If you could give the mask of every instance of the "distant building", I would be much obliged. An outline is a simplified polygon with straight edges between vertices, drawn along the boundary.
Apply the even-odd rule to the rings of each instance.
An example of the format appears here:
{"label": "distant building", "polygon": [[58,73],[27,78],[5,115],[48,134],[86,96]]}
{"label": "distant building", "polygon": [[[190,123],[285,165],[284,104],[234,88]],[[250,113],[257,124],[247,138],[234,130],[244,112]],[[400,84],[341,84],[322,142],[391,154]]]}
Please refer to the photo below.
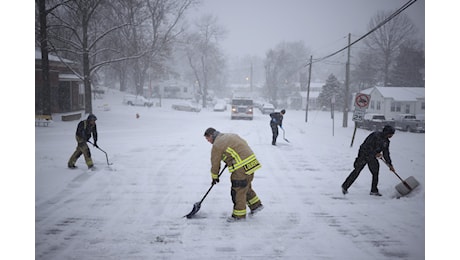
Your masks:
{"label": "distant building", "polygon": [[[82,81],[56,56],[48,54],[49,64],[50,95],[51,107],[51,113],[63,113],[84,110],[85,103],[84,102],[84,89]],[[42,68],[41,51],[38,49],[35,50],[35,113],[40,115],[43,110],[39,101],[43,90]],[[67,64],[74,67],[76,71],[78,68],[76,63],[72,61],[63,59]]]}
{"label": "distant building", "polygon": [[396,115],[401,114],[414,114],[423,118],[425,114],[425,88],[413,87],[372,87],[359,92],[370,95],[371,97],[368,108],[366,109],[366,113],[373,113],[384,114],[387,119],[396,118]]}
{"label": "distant building", "polygon": [[193,98],[195,90],[194,86],[187,83],[187,82],[179,80],[167,80],[165,81],[161,81],[157,83],[152,83],[151,87],[145,87],[148,89],[144,91],[145,96],[149,97],[153,97],[159,95],[164,98],[172,98],[189,99]]}
{"label": "distant building", "polygon": [[300,109],[304,110],[306,109],[306,105],[307,95],[308,95],[309,102],[308,107],[309,110],[314,110],[321,109],[319,102],[318,104],[318,99],[320,92],[321,94],[322,87],[326,84],[323,82],[311,82],[310,85],[310,89],[309,93],[306,91],[301,91],[290,97],[289,104],[293,105],[294,110],[295,109]]}

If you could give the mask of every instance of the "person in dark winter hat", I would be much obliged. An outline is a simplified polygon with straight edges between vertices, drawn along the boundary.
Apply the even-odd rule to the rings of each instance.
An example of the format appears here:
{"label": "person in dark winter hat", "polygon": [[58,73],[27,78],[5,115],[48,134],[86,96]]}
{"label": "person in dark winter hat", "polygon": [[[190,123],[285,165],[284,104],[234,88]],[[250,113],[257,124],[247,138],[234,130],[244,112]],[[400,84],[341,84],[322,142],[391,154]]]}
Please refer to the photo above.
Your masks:
{"label": "person in dark winter hat", "polygon": [[270,113],[271,120],[270,121],[270,125],[272,132],[272,145],[276,145],[276,141],[279,133],[278,129],[278,125],[281,129],[282,127],[282,125],[283,117],[286,112],[283,108],[280,112],[276,112]]}
{"label": "person in dark winter hat", "polygon": [[347,194],[349,188],[356,179],[367,163],[367,165],[372,175],[372,179],[370,195],[382,196],[378,189],[379,163],[377,159],[383,157],[390,168],[390,170],[395,171],[391,160],[389,151],[390,139],[395,134],[395,128],[390,125],[385,125],[382,131],[377,131],[370,134],[361,145],[359,149],[358,156],[354,162],[354,169],[342,184],[342,193]]}
{"label": "person in dark winter hat", "polygon": [[94,165],[91,156],[90,150],[87,144],[92,135],[93,139],[93,143],[94,147],[98,147],[97,144],[97,139],[98,139],[96,123],[97,117],[93,114],[89,114],[86,120],[81,120],[77,126],[76,135],[77,146],[76,149],[69,159],[68,162],[68,168],[76,168],[75,164],[79,157],[83,154],[87,165],[90,170]]}
{"label": "person in dark winter hat", "polygon": [[231,174],[231,195],[234,206],[232,214],[228,219],[229,222],[246,219],[246,204],[251,209],[250,214],[254,214],[263,209],[263,205],[252,187],[252,183],[255,171],[261,168],[261,166],[255,155],[245,140],[236,134],[230,133],[222,133],[211,127],[205,130],[204,136],[208,142],[212,144],[211,157],[211,169],[212,185],[219,183],[219,176],[221,160],[225,162]]}

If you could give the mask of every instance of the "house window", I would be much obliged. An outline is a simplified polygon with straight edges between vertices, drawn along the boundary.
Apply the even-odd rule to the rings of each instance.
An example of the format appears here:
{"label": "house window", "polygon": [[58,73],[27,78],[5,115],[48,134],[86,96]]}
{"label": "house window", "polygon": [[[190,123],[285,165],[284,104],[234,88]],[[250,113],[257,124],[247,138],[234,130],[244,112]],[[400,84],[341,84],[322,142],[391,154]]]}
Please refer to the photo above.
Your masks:
{"label": "house window", "polygon": [[424,110],[425,110],[425,102],[421,102],[421,109]]}
{"label": "house window", "polygon": [[372,109],[376,108],[375,107],[374,103],[376,102],[372,101],[370,103],[370,108]]}
{"label": "house window", "polygon": [[391,111],[394,112],[400,112],[401,110],[401,104],[398,102],[392,102],[391,105]]}
{"label": "house window", "polygon": [[188,90],[187,87],[184,87],[183,92],[186,93],[187,93]]}
{"label": "house window", "polygon": [[381,110],[381,102],[379,101],[377,101],[377,110]]}
{"label": "house window", "polygon": [[410,113],[410,104],[406,104],[405,107],[405,113]]}

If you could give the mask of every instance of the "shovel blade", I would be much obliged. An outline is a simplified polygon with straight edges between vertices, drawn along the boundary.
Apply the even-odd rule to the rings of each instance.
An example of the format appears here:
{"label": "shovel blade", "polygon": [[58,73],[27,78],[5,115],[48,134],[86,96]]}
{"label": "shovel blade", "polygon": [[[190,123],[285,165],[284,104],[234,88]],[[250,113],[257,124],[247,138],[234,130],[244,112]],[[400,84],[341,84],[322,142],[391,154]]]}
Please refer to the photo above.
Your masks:
{"label": "shovel blade", "polygon": [[196,202],[193,206],[192,211],[183,217],[185,217],[189,219],[191,218],[200,210],[201,204],[200,202]]}
{"label": "shovel blade", "polygon": [[403,196],[408,194],[414,189],[418,186],[419,186],[419,182],[412,176],[411,176],[407,178],[407,179],[395,186],[396,190]]}

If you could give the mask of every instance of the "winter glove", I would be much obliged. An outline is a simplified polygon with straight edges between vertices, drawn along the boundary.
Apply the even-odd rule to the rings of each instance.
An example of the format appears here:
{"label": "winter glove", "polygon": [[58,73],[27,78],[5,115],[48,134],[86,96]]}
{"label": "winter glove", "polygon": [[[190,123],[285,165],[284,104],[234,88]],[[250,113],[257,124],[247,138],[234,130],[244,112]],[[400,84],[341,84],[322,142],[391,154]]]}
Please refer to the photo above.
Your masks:
{"label": "winter glove", "polygon": [[392,172],[395,172],[395,170],[393,166],[391,164],[389,167]]}
{"label": "winter glove", "polygon": [[97,144],[97,140],[96,142],[95,140],[93,146],[97,148],[99,148]]}
{"label": "winter glove", "polygon": [[219,183],[219,178],[215,179],[212,179],[212,185],[214,185],[218,183]]}

